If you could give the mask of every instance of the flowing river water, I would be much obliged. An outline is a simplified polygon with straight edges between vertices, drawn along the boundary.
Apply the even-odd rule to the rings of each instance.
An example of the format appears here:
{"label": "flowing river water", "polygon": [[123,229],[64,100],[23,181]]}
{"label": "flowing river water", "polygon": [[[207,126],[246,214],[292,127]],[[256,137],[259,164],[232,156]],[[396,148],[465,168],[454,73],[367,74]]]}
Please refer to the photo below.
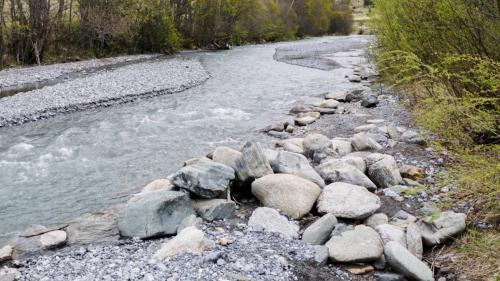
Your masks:
{"label": "flowing river water", "polygon": [[[361,59],[361,50],[371,38],[364,36],[314,38],[300,41],[239,47],[229,51],[183,53],[188,57],[200,60],[211,76],[204,84],[177,94],[158,96],[129,103],[58,116],[49,119],[14,127],[0,128],[0,245],[7,241],[14,233],[32,224],[41,224],[47,226],[58,224],[87,212],[93,212],[127,200],[128,195],[139,191],[144,185],[157,178],[163,178],[179,169],[184,160],[205,154],[218,145],[228,145],[237,148],[247,139],[261,140],[266,137],[257,131],[273,122],[289,119],[288,110],[295,104],[306,101],[327,91],[349,87],[345,77],[351,66]],[[295,50],[293,62],[285,63],[274,59],[277,48]],[[306,58],[306,66],[314,66],[315,59],[322,64],[330,62],[332,67],[311,68],[297,65]]]}

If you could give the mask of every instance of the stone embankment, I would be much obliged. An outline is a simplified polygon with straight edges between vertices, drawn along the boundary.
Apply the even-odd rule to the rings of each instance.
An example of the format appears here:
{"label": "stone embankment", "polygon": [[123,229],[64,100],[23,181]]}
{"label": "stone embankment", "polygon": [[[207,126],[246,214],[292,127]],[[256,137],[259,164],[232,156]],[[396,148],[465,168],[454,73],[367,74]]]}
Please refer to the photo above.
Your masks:
{"label": "stone embankment", "polygon": [[[306,130],[327,115],[339,116],[350,113],[348,107],[354,105],[375,110],[383,97],[367,86],[361,86],[347,92],[330,92],[320,104],[297,106],[290,111],[295,117],[294,124],[287,122],[271,125],[262,131],[280,138],[274,149],[268,149],[255,142],[247,142],[239,150],[220,146],[206,156],[188,160],[183,168],[168,177],[154,181],[124,204],[96,214],[85,216],[58,228],[33,227],[20,234],[10,245],[0,249],[0,261],[7,264],[0,274],[0,280],[393,280],[447,280],[440,272],[434,270],[424,258],[427,250],[452,238],[465,230],[465,214],[448,211],[428,210],[425,188],[422,184],[427,171],[419,166],[401,164],[400,155],[390,155],[390,151],[399,144],[420,146],[425,143],[417,131],[394,125],[391,120],[367,119],[364,125],[354,128],[350,137],[330,137]],[[355,84],[371,78],[374,74],[360,66],[347,79]],[[304,132],[303,137],[290,137],[296,132]]]}

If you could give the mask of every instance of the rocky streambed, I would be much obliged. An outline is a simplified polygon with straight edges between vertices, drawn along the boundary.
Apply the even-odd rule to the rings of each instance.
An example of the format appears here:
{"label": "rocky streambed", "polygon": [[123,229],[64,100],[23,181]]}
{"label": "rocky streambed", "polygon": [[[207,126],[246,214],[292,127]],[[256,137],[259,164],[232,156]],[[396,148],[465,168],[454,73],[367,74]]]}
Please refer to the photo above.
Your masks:
{"label": "rocky streambed", "polygon": [[6,280],[403,280],[452,280],[458,277],[427,263],[426,251],[445,242],[465,229],[465,215],[455,211],[440,212],[431,204],[440,198],[433,182],[434,175],[441,167],[441,156],[425,148],[425,143],[418,132],[411,128],[411,121],[391,94],[373,83],[376,74],[366,62],[345,73],[352,86],[348,89],[339,89],[326,93],[312,93],[310,102],[291,107],[290,120],[271,124],[260,131],[266,142],[250,141],[234,147],[219,146],[205,156],[187,160],[182,168],[170,175],[154,181],[124,204],[78,218],[64,225],[53,228],[34,226],[19,234],[11,243],[0,250],[0,260],[6,264],[0,276]]}

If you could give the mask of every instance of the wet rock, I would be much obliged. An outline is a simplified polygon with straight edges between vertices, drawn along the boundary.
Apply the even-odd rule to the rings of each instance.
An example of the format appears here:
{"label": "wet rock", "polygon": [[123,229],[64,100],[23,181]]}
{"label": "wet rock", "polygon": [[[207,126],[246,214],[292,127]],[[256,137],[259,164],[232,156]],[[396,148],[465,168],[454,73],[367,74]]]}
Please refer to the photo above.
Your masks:
{"label": "wet rock", "polygon": [[328,247],[330,258],[334,261],[341,262],[353,263],[375,261],[383,254],[383,244],[377,232],[371,228],[363,225],[357,225],[354,230],[346,231],[339,236],[334,236],[327,242],[325,246]]}
{"label": "wet rock", "polygon": [[143,239],[167,235],[171,235],[177,233],[177,227],[186,217],[194,213],[188,195],[182,192],[170,191],[157,191],[144,196],[140,200],[129,203],[120,211],[117,219],[118,227],[122,236],[127,237],[137,237]]}
{"label": "wet rock", "polygon": [[62,246],[62,245],[66,244],[67,240],[67,234],[65,231],[59,230],[55,230],[42,234],[40,237],[40,242],[42,247],[46,249],[50,249]]}
{"label": "wet rock", "polygon": [[350,139],[340,138],[336,138],[332,139],[332,144],[333,150],[337,155],[342,156],[346,155],[352,152],[352,146],[351,141]]}
{"label": "wet rock", "polygon": [[347,94],[346,92],[330,92],[332,93],[328,93],[325,95],[325,99],[330,99],[335,100],[340,102],[344,102]]}
{"label": "wet rock", "polygon": [[355,128],[354,127],[354,132],[356,132],[357,133],[370,131],[376,129],[376,125],[372,124],[368,124],[366,125],[359,126]]}
{"label": "wet rock", "polygon": [[223,199],[213,199],[209,200],[198,200],[193,202],[193,207],[197,214],[202,218],[207,221],[221,220],[225,219],[230,218],[235,210],[236,206],[234,202]]}
{"label": "wet rock", "polygon": [[314,257],[315,263],[319,266],[323,266],[327,264],[329,257],[329,251],[327,247],[320,245],[317,245],[313,246],[315,252]]}
{"label": "wet rock", "polygon": [[306,136],[303,141],[304,155],[311,159],[315,160],[316,162],[327,157],[333,155],[333,148],[332,141],[324,135],[314,133]]}
{"label": "wet rock", "polygon": [[310,181],[294,175],[284,174],[273,174],[258,179],[252,183],[252,192],[264,206],[278,209],[295,219],[300,218],[309,212],[313,206],[321,191],[321,189],[317,185]]}
{"label": "wet rock", "polygon": [[377,231],[384,242],[386,244],[391,241],[397,242],[403,246],[406,247],[406,237],[404,229],[393,225],[387,224],[382,224],[375,227],[376,232]]}
{"label": "wet rock", "polygon": [[342,218],[361,219],[369,216],[379,209],[381,205],[379,197],[363,187],[340,182],[339,182],[328,185],[324,188],[318,199],[317,205],[319,213],[332,213],[334,216]]}
{"label": "wet rock", "polygon": [[413,130],[406,130],[400,137],[400,141],[407,143],[414,144],[425,144],[425,142],[419,133]]}
{"label": "wet rock", "polygon": [[407,242],[406,246],[410,253],[411,253],[416,257],[419,259],[422,259],[423,252],[423,248],[422,235],[418,226],[416,223],[413,223],[409,224],[406,230],[406,242]]}
{"label": "wet rock", "polygon": [[386,214],[382,213],[377,213],[372,215],[365,220],[364,224],[375,229],[378,225],[388,224],[388,218]]}
{"label": "wet rock", "polygon": [[422,221],[418,223],[419,228],[423,238],[424,243],[428,246],[432,246],[443,243],[448,239],[457,235],[461,233],[465,230],[466,226],[466,215],[462,213],[456,213],[452,211],[447,211],[439,214],[437,218],[430,224]]}
{"label": "wet rock", "polygon": [[330,237],[330,235],[338,222],[336,218],[331,214],[326,214],[317,220],[305,229],[302,235],[302,240],[307,243],[314,245],[323,245]]}
{"label": "wet rock", "polygon": [[199,228],[203,222],[203,220],[195,215],[193,214],[192,214],[183,219],[177,228],[177,233],[179,233],[186,228],[191,227]]}
{"label": "wet rock", "polygon": [[69,226],[65,229],[68,235],[68,244],[88,244],[98,242],[104,243],[105,242],[117,241],[120,237],[117,225],[117,218],[119,209],[123,206],[120,205],[115,205],[115,206],[93,214],[85,214],[80,217],[69,222]]}
{"label": "wet rock", "polygon": [[8,245],[4,246],[5,247],[0,248],[0,264],[3,262],[7,261],[12,259],[13,250],[12,246]]}
{"label": "wet rock", "polygon": [[332,108],[320,107],[316,108],[315,106],[314,111],[318,112],[322,115],[327,115],[336,114],[337,112],[337,108]]}
{"label": "wet rock", "polygon": [[167,179],[157,179],[145,186],[141,191],[141,193],[150,192],[161,190],[172,190],[174,189],[174,185]]}
{"label": "wet rock", "polygon": [[302,106],[294,106],[290,111],[290,113],[295,114],[306,112],[310,112],[312,111],[312,107]]}
{"label": "wet rock", "polygon": [[200,255],[205,250],[207,243],[206,244],[204,233],[200,230],[194,227],[188,227],[183,230],[176,236],[172,239],[166,243],[155,253],[153,257],[158,260],[162,260],[168,257],[173,256],[184,253],[190,253]]}
{"label": "wet rock", "polygon": [[239,180],[243,182],[248,180],[255,179],[262,177],[266,175],[273,174],[273,171],[259,143],[253,142],[247,142],[241,150],[242,154],[241,158],[238,159],[236,173]]}
{"label": "wet rock", "polygon": [[285,130],[285,126],[284,123],[277,122],[279,123],[270,124],[272,125],[267,126],[260,131],[265,132],[267,132],[265,133],[272,131],[279,132],[283,132]]}
{"label": "wet rock", "polygon": [[379,102],[378,98],[376,95],[370,94],[362,99],[361,106],[362,106],[366,108],[372,108],[377,106]]}
{"label": "wet rock", "polygon": [[300,126],[306,126],[313,123],[318,119],[310,116],[306,116],[304,117],[299,117],[294,120],[295,124],[295,125]]}
{"label": "wet rock", "polygon": [[200,160],[198,163],[185,167],[174,174],[173,181],[174,185],[178,187],[191,192],[203,198],[216,198],[225,192],[229,185],[230,181],[235,178],[233,168],[210,160]]}
{"label": "wet rock", "polygon": [[322,101],[319,106],[319,107],[324,108],[336,109],[340,104],[338,101],[332,99],[328,99],[323,101]]}
{"label": "wet rock", "polygon": [[377,186],[362,172],[356,167],[348,163],[344,160],[340,159],[333,159],[325,162],[321,164],[316,168],[319,173],[325,180],[327,184],[335,182],[342,182],[362,186],[370,190],[376,190]]}
{"label": "wet rock", "polygon": [[356,134],[352,137],[352,145],[355,151],[366,151],[368,150],[371,151],[377,151],[382,149],[382,146],[379,144],[373,139],[365,133],[361,132]]}
{"label": "wet rock", "polygon": [[417,180],[423,177],[424,175],[424,169],[415,166],[409,165],[403,165],[403,166],[399,168],[400,173],[402,177],[411,179],[412,180]]}
{"label": "wet rock", "polygon": [[311,181],[321,187],[325,186],[325,182],[317,172],[312,168],[307,159],[304,155],[300,154],[283,151],[279,151],[274,168],[275,172],[279,173],[295,175],[300,177]]}
{"label": "wet rock", "polygon": [[241,152],[238,151],[228,147],[224,147],[222,146],[216,148],[213,153],[213,161],[219,163],[223,164],[232,168],[235,169],[237,168],[236,163],[238,159],[242,156]]}
{"label": "wet rock", "polygon": [[394,241],[387,243],[384,247],[384,253],[389,265],[396,271],[409,278],[413,280],[426,281],[434,281],[433,273],[428,266],[413,255],[404,247],[400,244]]}
{"label": "wet rock", "polygon": [[[395,160],[393,156],[387,155],[375,155],[373,156],[369,156],[367,162],[373,162],[370,160],[376,160],[368,166],[368,176],[378,187],[383,188],[387,188],[398,184],[402,182],[402,178],[401,176]],[[380,157],[381,158],[376,159],[373,157]]]}
{"label": "wet rock", "polygon": [[255,210],[250,217],[248,222],[248,226],[257,227],[261,227],[265,230],[271,232],[275,232],[280,233],[284,236],[291,239],[294,238],[298,238],[298,234],[299,226],[294,223],[289,221],[286,217],[280,215],[278,211],[274,209],[265,207],[260,207]]}

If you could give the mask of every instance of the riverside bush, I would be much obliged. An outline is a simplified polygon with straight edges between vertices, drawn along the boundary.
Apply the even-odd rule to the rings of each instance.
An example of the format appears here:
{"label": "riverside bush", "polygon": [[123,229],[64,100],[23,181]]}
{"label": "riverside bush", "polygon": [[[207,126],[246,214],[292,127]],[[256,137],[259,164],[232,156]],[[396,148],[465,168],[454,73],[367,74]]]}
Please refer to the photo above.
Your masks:
{"label": "riverside bush", "polygon": [[[371,26],[378,36],[376,45],[372,51],[383,80],[394,87],[412,112],[418,124],[431,134],[430,142],[438,150],[448,151],[447,169],[452,177],[451,184],[456,187],[449,194],[445,205],[464,203],[470,204],[469,218],[474,222],[486,221],[496,230],[465,237],[459,243],[460,260],[465,262],[476,261],[471,267],[478,270],[486,268],[481,263],[498,263],[498,258],[490,254],[499,251],[498,244],[475,243],[488,235],[488,240],[500,238],[498,230],[500,223],[500,146],[500,47],[500,11],[499,0],[374,0],[373,18]],[[470,280],[477,280],[477,276],[494,278],[500,274],[498,267],[487,267],[488,272],[466,271]],[[467,256],[465,244],[472,244],[477,247]],[[478,255],[478,247],[496,247],[492,251],[485,249],[483,255]],[[457,261],[455,265],[459,269],[464,263]],[[482,258],[475,260],[476,255]]]}

